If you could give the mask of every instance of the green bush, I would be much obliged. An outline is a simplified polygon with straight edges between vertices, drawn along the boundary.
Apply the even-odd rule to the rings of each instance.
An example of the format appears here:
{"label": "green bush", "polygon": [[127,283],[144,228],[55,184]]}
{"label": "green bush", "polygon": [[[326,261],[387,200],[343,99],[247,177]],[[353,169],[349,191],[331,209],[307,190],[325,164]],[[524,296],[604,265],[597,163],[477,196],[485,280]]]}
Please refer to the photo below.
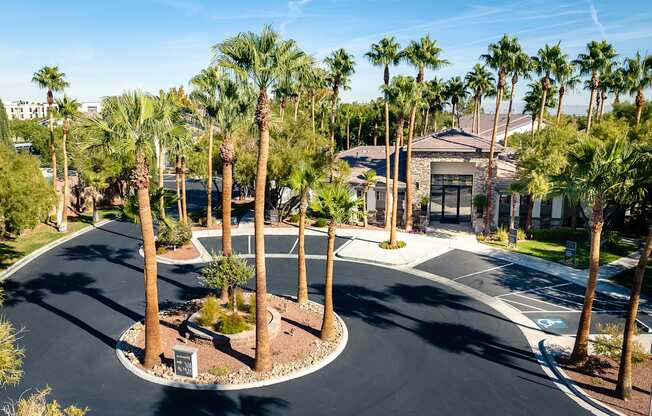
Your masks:
{"label": "green bush", "polygon": [[533,229],[531,230],[534,240],[549,242],[565,243],[567,240],[579,242],[578,244],[588,241],[589,235],[586,230],[580,229],[575,230],[570,228],[552,228],[550,229]]}
{"label": "green bush", "polygon": [[249,326],[244,317],[236,313],[231,313],[223,316],[217,324],[215,329],[224,334],[236,334],[247,330]]}
{"label": "green bush", "polygon": [[[616,361],[620,360],[624,334],[624,329],[622,325],[612,324],[608,324],[604,325],[598,325],[598,332],[604,335],[597,336],[593,344],[596,354],[606,356]],[[633,345],[632,358],[632,364],[637,364],[642,363],[650,359],[650,355],[646,353],[640,343],[634,341]]]}
{"label": "green bush", "polygon": [[607,244],[611,246],[616,246],[620,244],[622,240],[622,236],[621,235],[618,231],[612,230],[606,233],[605,239]]}
{"label": "green bush", "polygon": [[323,227],[327,227],[328,225],[328,220],[325,218],[319,217],[321,218],[317,218],[314,225],[321,228]]}
{"label": "green bush", "polygon": [[517,240],[522,241],[520,240],[524,240],[528,237],[527,236],[524,229],[519,228],[517,231]]}
{"label": "green bush", "polygon": [[200,325],[207,327],[214,326],[212,325],[216,324],[222,315],[218,299],[214,296],[211,295],[206,297],[203,302],[202,306],[199,312],[197,320]]}
{"label": "green bush", "polygon": [[389,250],[405,248],[406,244],[404,241],[397,241],[396,246],[392,246],[389,241],[384,241],[380,243],[379,242],[379,247],[383,249],[391,249]]}
{"label": "green bush", "polygon": [[256,317],[256,299],[255,294],[249,297],[248,312],[248,322],[253,323],[255,323]]}
{"label": "green bush", "polygon": [[299,221],[300,216],[299,213],[293,213],[295,214],[291,214],[289,218],[291,223],[298,223]]}
{"label": "green bush", "polygon": [[182,246],[190,241],[192,237],[192,232],[189,226],[180,222],[167,218],[159,225],[157,244],[160,247],[178,247]]}
{"label": "green bush", "polygon": [[503,242],[507,242],[508,241],[509,233],[507,229],[503,227],[499,227],[496,231],[494,235],[494,239],[497,241]]}

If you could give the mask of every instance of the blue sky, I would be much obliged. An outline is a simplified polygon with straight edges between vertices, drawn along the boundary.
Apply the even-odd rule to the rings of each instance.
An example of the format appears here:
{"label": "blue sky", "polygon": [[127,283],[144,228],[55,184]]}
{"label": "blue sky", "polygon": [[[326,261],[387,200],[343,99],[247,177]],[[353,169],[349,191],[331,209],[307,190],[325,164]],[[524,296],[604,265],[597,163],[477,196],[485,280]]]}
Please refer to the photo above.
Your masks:
{"label": "blue sky", "polygon": [[[569,56],[575,56],[589,40],[606,38],[613,43],[622,56],[632,55],[636,50],[652,53],[652,6],[644,6],[649,0],[602,1],[598,0],[561,1],[557,0],[490,1],[334,0],[152,0],[44,1],[3,0],[0,4],[0,98],[7,100],[24,99],[41,100],[44,94],[30,83],[32,72],[44,65],[59,65],[72,85],[66,93],[81,100],[93,100],[128,89],[139,88],[152,92],[175,85],[186,84],[189,78],[210,62],[210,46],[240,31],[260,29],[263,24],[270,23],[285,36],[296,39],[304,50],[321,59],[334,49],[343,47],[355,55],[357,64],[350,91],[343,93],[343,99],[365,101],[377,97],[382,71],[371,66],[364,57],[369,45],[385,35],[394,35],[402,45],[427,33],[438,40],[444,51],[443,56],[453,64],[429,76],[447,77],[465,74],[486,50],[487,44],[496,40],[505,33],[518,37],[528,53],[533,54],[545,43],[561,42]],[[568,104],[584,104],[586,94],[578,91],[568,98]],[[414,75],[415,70],[402,64],[392,72]],[[522,83],[519,98],[526,87]]]}

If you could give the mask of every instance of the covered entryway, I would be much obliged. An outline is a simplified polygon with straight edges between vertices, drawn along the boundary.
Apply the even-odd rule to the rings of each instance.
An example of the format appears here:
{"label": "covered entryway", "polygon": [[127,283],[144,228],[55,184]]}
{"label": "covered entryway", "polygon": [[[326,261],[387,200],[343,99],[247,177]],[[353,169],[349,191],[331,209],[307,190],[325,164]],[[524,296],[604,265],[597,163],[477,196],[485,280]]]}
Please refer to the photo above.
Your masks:
{"label": "covered entryway", "polygon": [[430,204],[430,221],[437,221],[445,223],[450,223],[471,222],[471,217],[472,193],[473,175],[461,175],[431,174],[431,181]]}

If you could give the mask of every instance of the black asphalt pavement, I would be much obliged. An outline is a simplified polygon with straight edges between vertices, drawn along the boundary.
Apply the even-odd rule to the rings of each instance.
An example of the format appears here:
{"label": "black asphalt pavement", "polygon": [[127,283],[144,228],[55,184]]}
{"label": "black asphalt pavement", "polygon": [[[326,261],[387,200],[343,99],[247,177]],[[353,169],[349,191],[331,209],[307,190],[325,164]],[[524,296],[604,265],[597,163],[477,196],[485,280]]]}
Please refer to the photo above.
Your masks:
{"label": "black asphalt pavement", "polygon": [[[15,399],[25,390],[49,385],[55,390],[52,397],[64,404],[77,403],[91,407],[91,415],[315,415],[578,415],[587,413],[553,385],[537,363],[518,327],[485,305],[443,286],[394,269],[339,261],[335,265],[334,307],[346,322],[350,336],[347,348],[335,361],[317,373],[274,386],[234,392],[198,392],[165,387],[141,380],[122,367],[115,355],[115,342],[125,328],[141,318],[144,310],[142,259],[138,254],[138,226],[123,222],[114,222],[54,248],[20,270],[5,283],[6,297],[4,313],[17,327],[24,326],[27,330],[20,342],[26,349],[23,379],[19,386],[1,391],[0,400]],[[204,295],[197,281],[198,266],[159,266],[159,298],[162,306]],[[296,259],[268,258],[268,290],[282,295],[295,292]],[[321,303],[325,263],[321,260],[308,260],[308,272],[311,298]],[[470,273],[466,269],[449,273],[454,277]],[[465,258],[456,265],[465,268]]]}

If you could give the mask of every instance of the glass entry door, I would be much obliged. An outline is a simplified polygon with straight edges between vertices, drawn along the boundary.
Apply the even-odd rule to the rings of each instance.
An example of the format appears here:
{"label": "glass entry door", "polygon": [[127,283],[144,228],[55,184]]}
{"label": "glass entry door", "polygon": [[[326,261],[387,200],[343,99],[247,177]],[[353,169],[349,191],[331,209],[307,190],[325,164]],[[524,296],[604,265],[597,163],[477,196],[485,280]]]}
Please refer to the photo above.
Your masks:
{"label": "glass entry door", "polygon": [[430,212],[430,220],[449,223],[470,222],[471,218],[472,182],[472,175],[438,175],[432,174],[431,179]]}

